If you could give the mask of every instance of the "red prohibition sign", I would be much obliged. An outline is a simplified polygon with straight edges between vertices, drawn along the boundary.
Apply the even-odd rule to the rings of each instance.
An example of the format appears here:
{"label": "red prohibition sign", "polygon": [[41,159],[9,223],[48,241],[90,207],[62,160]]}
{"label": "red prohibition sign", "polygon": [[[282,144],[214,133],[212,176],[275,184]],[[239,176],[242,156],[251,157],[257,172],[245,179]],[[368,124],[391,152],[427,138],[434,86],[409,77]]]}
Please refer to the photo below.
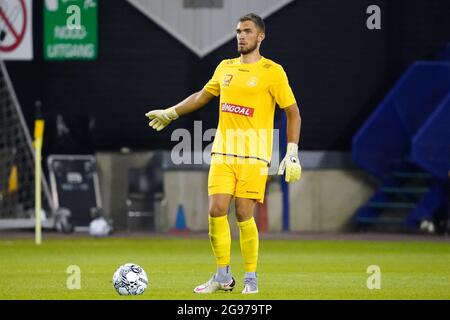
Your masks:
{"label": "red prohibition sign", "polygon": [[27,13],[25,4],[24,0],[19,0],[23,16],[22,25],[18,33],[15,29],[13,25],[1,7],[0,8],[0,20],[4,22],[7,29],[11,33],[15,39],[11,45],[5,46],[0,45],[0,51],[4,51],[7,52],[15,50],[19,46],[23,39],[26,31],[27,23]]}

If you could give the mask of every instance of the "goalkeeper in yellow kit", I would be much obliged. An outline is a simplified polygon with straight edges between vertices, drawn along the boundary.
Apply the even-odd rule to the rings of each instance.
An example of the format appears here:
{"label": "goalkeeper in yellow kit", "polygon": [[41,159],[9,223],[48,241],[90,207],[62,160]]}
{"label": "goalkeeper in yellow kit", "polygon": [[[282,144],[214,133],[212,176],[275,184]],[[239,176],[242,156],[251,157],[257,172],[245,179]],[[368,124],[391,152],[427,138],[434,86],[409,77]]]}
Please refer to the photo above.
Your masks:
{"label": "goalkeeper in yellow kit", "polygon": [[265,36],[265,28],[263,20],[255,14],[247,14],[239,19],[236,30],[239,58],[223,60],[216,69],[212,77],[202,90],[193,94],[178,104],[167,109],[150,111],[145,115],[150,119],[149,126],[159,131],[180,116],[189,113],[202,107],[215,97],[220,95],[219,122],[212,149],[211,164],[208,179],[209,211],[209,232],[210,240],[217,264],[217,271],[210,280],[194,289],[194,293],[211,293],[219,290],[230,291],[235,287],[236,282],[231,273],[230,260],[231,235],[227,215],[231,199],[235,199],[236,215],[240,232],[240,244],[245,267],[243,294],[258,293],[257,265],[259,244],[258,230],[253,215],[256,201],[263,202],[272,147],[272,137],[275,107],[276,104],[285,111],[287,118],[287,134],[288,142],[286,155],[280,165],[278,174],[285,174],[285,180],[291,183],[301,178],[301,168],[298,157],[298,147],[301,119],[297,104],[282,66],[260,55],[260,46]]}

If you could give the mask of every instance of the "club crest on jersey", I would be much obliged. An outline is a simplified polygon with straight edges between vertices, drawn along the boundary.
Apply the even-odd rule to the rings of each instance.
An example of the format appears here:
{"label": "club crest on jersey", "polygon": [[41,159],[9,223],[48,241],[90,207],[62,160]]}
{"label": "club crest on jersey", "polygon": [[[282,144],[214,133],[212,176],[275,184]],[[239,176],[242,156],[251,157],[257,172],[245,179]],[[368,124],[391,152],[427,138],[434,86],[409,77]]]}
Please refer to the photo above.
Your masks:
{"label": "club crest on jersey", "polygon": [[258,82],[258,78],[256,77],[252,77],[248,80],[247,85],[250,87],[254,87],[256,86]]}
{"label": "club crest on jersey", "polygon": [[223,80],[223,86],[229,86],[231,81],[233,77],[233,75],[229,74],[225,75],[225,76]]}
{"label": "club crest on jersey", "polygon": [[232,113],[246,116],[251,117],[253,117],[254,109],[252,108],[236,105],[231,104],[227,103],[222,103],[221,107],[221,111],[224,112]]}

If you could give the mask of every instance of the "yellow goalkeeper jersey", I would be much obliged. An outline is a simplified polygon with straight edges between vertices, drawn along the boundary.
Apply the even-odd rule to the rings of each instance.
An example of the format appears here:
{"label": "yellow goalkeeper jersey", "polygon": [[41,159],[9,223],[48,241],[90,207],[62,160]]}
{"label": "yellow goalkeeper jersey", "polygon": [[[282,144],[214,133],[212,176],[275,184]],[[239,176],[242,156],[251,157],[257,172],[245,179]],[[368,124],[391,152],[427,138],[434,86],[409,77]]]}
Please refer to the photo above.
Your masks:
{"label": "yellow goalkeeper jersey", "polygon": [[258,159],[269,163],[271,159],[275,105],[284,108],[296,103],[295,97],[289,84],[287,76],[282,66],[268,59],[262,57],[258,62],[250,64],[241,63],[239,58],[223,60],[217,67],[212,77],[204,87],[206,91],[216,96],[220,95],[218,127],[212,149],[212,154],[218,154],[231,155],[239,157]]}

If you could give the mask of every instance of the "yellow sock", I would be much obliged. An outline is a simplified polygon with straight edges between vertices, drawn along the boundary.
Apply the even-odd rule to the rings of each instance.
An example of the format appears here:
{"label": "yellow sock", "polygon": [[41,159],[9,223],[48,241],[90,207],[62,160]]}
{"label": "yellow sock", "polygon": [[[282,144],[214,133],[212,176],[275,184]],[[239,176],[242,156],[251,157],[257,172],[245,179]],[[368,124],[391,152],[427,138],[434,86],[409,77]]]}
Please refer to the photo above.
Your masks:
{"label": "yellow sock", "polygon": [[230,227],[228,222],[227,215],[219,217],[213,217],[209,216],[209,232],[210,240],[212,247],[217,263],[217,267],[224,267],[230,265],[230,254],[231,240]]}
{"label": "yellow sock", "polygon": [[244,260],[245,268],[245,272],[256,272],[258,256],[259,244],[258,230],[254,219],[253,217],[247,221],[237,222],[240,230],[240,240],[241,252]]}

